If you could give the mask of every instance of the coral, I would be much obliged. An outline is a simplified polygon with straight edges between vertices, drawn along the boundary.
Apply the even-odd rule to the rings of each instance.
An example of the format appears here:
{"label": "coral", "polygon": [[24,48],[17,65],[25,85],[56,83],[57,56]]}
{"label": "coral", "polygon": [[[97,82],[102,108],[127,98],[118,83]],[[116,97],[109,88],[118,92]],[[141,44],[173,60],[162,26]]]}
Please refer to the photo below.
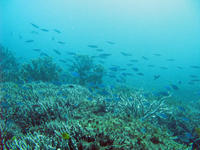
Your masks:
{"label": "coral", "polygon": [[[73,84],[64,84],[58,86],[50,83],[38,82],[26,83],[22,85],[6,82],[8,83],[1,83],[0,87],[2,94],[0,107],[2,108],[1,115],[3,121],[10,120],[10,124],[13,128],[7,128],[6,136],[3,136],[3,142],[5,143],[6,149],[28,149],[26,150],[37,149],[52,150],[59,149],[66,150],[71,149],[75,150],[90,149],[125,149],[123,150],[138,149],[150,150],[157,149],[187,149],[189,146],[176,143],[172,138],[174,137],[167,132],[167,131],[146,121],[147,119],[141,121],[140,117],[133,117],[134,114],[128,116],[125,107],[128,104],[123,100],[119,100],[119,104],[106,101],[107,97],[100,95],[92,96],[90,92],[85,88],[81,86]],[[124,94],[118,95],[123,99],[131,93],[133,94],[131,90],[128,90],[127,93],[123,91]],[[111,93],[106,96],[112,96],[117,93],[114,91],[107,91]],[[92,101],[87,100],[90,96],[94,97]],[[111,112],[112,109],[116,109],[116,113]],[[112,108],[109,107],[115,104],[117,106]],[[123,107],[119,107],[124,103]],[[5,137],[8,137],[5,142]],[[1,133],[5,131],[4,129]]]}
{"label": "coral", "polygon": [[59,73],[62,71],[61,68],[54,63],[51,57],[42,57],[44,58],[40,58],[32,60],[31,63],[25,64],[24,64],[21,69],[21,73],[22,79],[23,77],[25,81],[42,81],[47,82],[54,81],[58,81],[59,77]]}
{"label": "coral", "polygon": [[0,82],[17,81],[18,79],[18,73],[19,65],[17,61],[12,52],[1,45],[0,46]]}
{"label": "coral", "polygon": [[87,55],[76,55],[74,58],[74,60],[72,66],[70,67],[70,71],[74,73],[76,73],[76,75],[72,75],[74,78],[75,83],[82,85],[86,85],[91,83],[95,85],[97,84],[101,84],[103,76],[105,73],[103,66],[95,64],[92,58]]}

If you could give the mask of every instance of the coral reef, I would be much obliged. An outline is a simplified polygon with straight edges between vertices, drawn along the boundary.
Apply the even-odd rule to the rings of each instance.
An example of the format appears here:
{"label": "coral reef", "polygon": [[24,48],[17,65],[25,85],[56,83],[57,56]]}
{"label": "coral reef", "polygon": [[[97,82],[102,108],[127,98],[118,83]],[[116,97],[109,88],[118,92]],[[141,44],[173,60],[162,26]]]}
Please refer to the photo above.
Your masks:
{"label": "coral reef", "polygon": [[43,81],[43,82],[58,81],[59,79],[59,74],[62,70],[61,69],[56,63],[54,63],[52,58],[50,57],[42,57],[44,58],[40,58],[32,60],[31,62],[23,65],[21,69],[20,75],[21,75],[23,80],[28,81]]}
{"label": "coral reef", "polygon": [[[124,99],[129,98],[129,93],[130,92],[132,93],[132,97],[138,97],[138,91],[134,92],[129,91],[127,93],[123,91],[118,97],[122,97],[118,100],[119,106],[114,107],[113,104],[117,104],[117,102],[111,102],[107,100],[109,96],[115,98],[115,91],[108,91],[109,94],[105,96],[92,93],[87,89],[79,85],[69,84],[56,85],[51,83],[37,82],[27,83],[22,85],[7,82],[7,83],[0,83],[1,94],[2,93],[0,100],[1,114],[2,121],[1,122],[0,146],[4,149],[36,149],[53,150],[60,149],[65,150],[72,149],[70,150],[113,149],[117,150],[122,149],[126,150],[135,149],[151,150],[158,149],[183,149],[188,150],[189,146],[180,144],[174,141],[172,135],[168,133],[166,129],[161,128],[151,123],[146,119],[142,119],[145,115],[135,117],[134,110],[132,115],[128,115],[127,111],[124,106],[128,105]],[[162,105],[157,105],[154,110],[159,106],[159,112],[163,112],[164,104],[163,102]],[[148,118],[155,118],[156,113],[152,115],[148,115]],[[153,100],[149,105],[156,103]],[[141,99],[136,101],[136,102],[140,103]],[[92,100],[87,99],[92,96]],[[158,104],[160,104],[160,100],[158,100]]]}
{"label": "coral reef", "polygon": [[17,81],[18,77],[18,69],[19,69],[17,61],[15,57],[12,52],[1,45],[0,46],[0,82]]}
{"label": "coral reef", "polygon": [[72,66],[71,65],[70,70],[72,73],[72,77],[74,77],[74,80],[76,84],[85,85],[89,84],[93,84],[95,86],[97,84],[101,84],[103,76],[105,73],[103,66],[99,65],[96,65],[91,57],[87,55],[76,55],[75,57],[74,55],[74,60]]}

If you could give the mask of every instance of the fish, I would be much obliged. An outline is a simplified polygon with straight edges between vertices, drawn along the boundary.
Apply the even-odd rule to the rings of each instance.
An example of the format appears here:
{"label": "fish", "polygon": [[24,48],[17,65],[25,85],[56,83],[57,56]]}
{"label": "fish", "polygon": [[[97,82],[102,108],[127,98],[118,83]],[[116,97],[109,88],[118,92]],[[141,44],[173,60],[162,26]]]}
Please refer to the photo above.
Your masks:
{"label": "fish", "polygon": [[178,66],[177,67],[178,69],[182,70],[183,68],[184,67]]}
{"label": "fish", "polygon": [[19,39],[22,39],[23,38],[20,34],[19,37]]}
{"label": "fish", "polygon": [[137,75],[141,76],[145,76],[144,75],[143,73],[137,73]]}
{"label": "fish", "polygon": [[40,56],[50,57],[49,56],[47,53],[43,52],[42,53],[41,51]]}
{"label": "fish", "polygon": [[161,56],[161,54],[157,53],[152,54],[155,56]]}
{"label": "fish", "polygon": [[195,79],[191,80],[191,82],[199,82],[200,80],[200,79]]}
{"label": "fish", "polygon": [[124,68],[119,68],[119,71],[126,71],[128,69]]}
{"label": "fish", "polygon": [[198,76],[196,75],[190,75],[191,78],[198,78]]}
{"label": "fish", "polygon": [[42,50],[40,49],[33,49],[34,51],[39,52]]}
{"label": "fish", "polygon": [[171,59],[166,59],[166,61],[175,61],[175,59],[169,58]]}
{"label": "fish", "polygon": [[155,96],[169,96],[169,92],[161,91],[159,92],[154,93]]}
{"label": "fish", "polygon": [[58,50],[54,49],[53,50],[56,54],[61,55],[61,54]]}
{"label": "fish", "polygon": [[117,67],[110,67],[109,69],[112,71],[116,72],[120,69]]}
{"label": "fish", "polygon": [[139,69],[134,67],[132,68],[135,72],[139,71]]}
{"label": "fish", "polygon": [[101,52],[104,50],[102,49],[96,49],[96,51]]}
{"label": "fish", "polygon": [[61,59],[58,60],[63,63],[67,63],[65,60]]}
{"label": "fish", "polygon": [[142,59],[147,60],[149,60],[147,57],[143,56],[142,55]]}
{"label": "fish", "polygon": [[48,31],[50,30],[42,28],[42,29],[39,30],[46,32],[50,32]]}
{"label": "fish", "polygon": [[182,84],[182,80],[181,82],[179,79],[178,84]]}
{"label": "fish", "polygon": [[101,60],[97,61],[102,64],[106,63],[105,62]]}
{"label": "fish", "polygon": [[130,73],[122,73],[123,76],[132,76],[132,74]]}
{"label": "fish", "polygon": [[169,85],[175,90],[179,90],[179,87],[177,85],[173,84]]}
{"label": "fish", "polygon": [[74,55],[75,57],[76,53],[72,52],[67,52],[68,55]]}
{"label": "fish", "polygon": [[98,46],[96,45],[88,45],[89,48],[98,48]]}
{"label": "fish", "polygon": [[168,68],[164,66],[161,66],[160,69],[167,70]]}
{"label": "fish", "polygon": [[100,90],[102,91],[98,91],[98,95],[99,94],[103,96],[107,96],[111,94],[105,90]]}
{"label": "fish", "polygon": [[30,23],[32,26],[38,29],[39,27],[39,26],[33,23]]}
{"label": "fish", "polygon": [[112,45],[116,44],[114,42],[110,41],[106,41],[108,44]]}
{"label": "fish", "polygon": [[62,32],[57,29],[52,30],[59,34]]}
{"label": "fish", "polygon": [[119,52],[124,56],[132,56],[132,54],[123,52]]}
{"label": "fish", "polygon": [[64,45],[65,43],[66,42],[58,41],[57,43]]}
{"label": "fish", "polygon": [[27,40],[24,42],[29,43],[31,43],[35,41],[33,40]]}
{"label": "fish", "polygon": [[98,57],[103,58],[105,58],[112,55],[112,54],[107,53],[103,53],[99,55],[98,56]]}
{"label": "fish", "polygon": [[158,113],[158,116],[163,119],[167,119],[169,117],[164,113]]}
{"label": "fish", "polygon": [[134,64],[129,63],[125,65],[129,66],[132,66]]}
{"label": "fish", "polygon": [[77,72],[71,72],[71,75],[74,77],[80,77],[80,74]]}
{"label": "fish", "polygon": [[31,34],[40,34],[36,31],[31,31]]}
{"label": "fish", "polygon": [[9,103],[5,101],[6,102],[2,101],[0,103],[0,107],[6,109],[7,109],[11,106],[10,105]]}
{"label": "fish", "polygon": [[196,65],[191,65],[190,67],[194,69],[200,69],[200,66]]}
{"label": "fish", "polygon": [[154,75],[154,80],[156,80],[160,78],[160,75]]}
{"label": "fish", "polygon": [[151,68],[155,67],[155,65],[148,65],[148,67],[152,67]]}
{"label": "fish", "polygon": [[133,59],[129,61],[133,62],[138,62],[138,60],[136,59]]}

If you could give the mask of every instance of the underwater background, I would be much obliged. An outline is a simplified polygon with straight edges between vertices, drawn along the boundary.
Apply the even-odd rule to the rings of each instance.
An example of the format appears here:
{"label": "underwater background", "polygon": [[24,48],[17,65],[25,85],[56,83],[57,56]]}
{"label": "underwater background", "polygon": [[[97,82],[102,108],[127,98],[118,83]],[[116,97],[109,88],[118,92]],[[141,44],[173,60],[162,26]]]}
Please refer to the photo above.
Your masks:
{"label": "underwater background", "polygon": [[149,1],[143,0],[103,0],[99,1],[89,0],[80,1],[76,0],[0,0],[0,104],[1,114],[0,149],[7,149],[142,149],[200,149],[200,2],[196,0],[153,0]]}

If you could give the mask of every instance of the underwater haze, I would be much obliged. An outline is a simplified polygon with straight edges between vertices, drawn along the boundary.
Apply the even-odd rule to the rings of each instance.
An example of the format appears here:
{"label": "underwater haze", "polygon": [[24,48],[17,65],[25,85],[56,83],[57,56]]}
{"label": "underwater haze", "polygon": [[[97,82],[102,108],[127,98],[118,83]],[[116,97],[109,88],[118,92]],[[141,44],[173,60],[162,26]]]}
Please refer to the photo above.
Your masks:
{"label": "underwater haze", "polygon": [[[36,87],[40,84],[52,84],[57,87],[58,93],[63,92],[61,87],[67,84],[72,84],[70,88],[82,86],[91,92],[92,96],[88,96],[88,101],[95,101],[94,94],[104,96],[109,102],[114,97],[120,101],[122,97],[112,91],[114,88],[123,90],[127,89],[143,91],[143,96],[147,99],[169,97],[171,101],[168,104],[178,109],[177,104],[182,104],[186,107],[192,107],[196,104],[200,105],[200,7],[200,1],[196,0],[80,0],[0,0],[0,29],[1,61],[0,59],[1,78],[0,82],[3,87],[9,83],[14,83],[18,86],[19,90],[29,84],[35,85]],[[184,131],[184,139],[186,133],[191,135],[186,141],[181,138],[180,132],[169,131],[175,133],[172,135],[180,138],[176,142],[188,145],[193,143],[193,148],[200,143],[196,142],[200,135],[200,127],[196,126],[197,121],[194,126]],[[0,105],[3,108],[10,104],[6,99],[2,99]],[[183,120],[191,120],[189,113]],[[155,116],[166,119],[162,112],[162,116],[161,114]],[[199,106],[196,112],[199,116],[200,110],[200,106]],[[149,118],[144,113],[142,119]],[[36,110],[39,104],[34,104]],[[63,137],[66,141],[68,135],[63,133],[67,137]],[[118,95],[110,98],[111,94]],[[198,133],[192,133],[198,129]],[[187,112],[184,109],[183,115]],[[130,98],[126,101],[129,103]]]}
{"label": "underwater haze", "polygon": [[[54,57],[58,57],[52,51],[53,48],[58,49],[63,52],[62,56],[58,56],[64,58],[65,52],[70,51],[92,55],[98,54],[94,49],[86,47],[90,44],[97,45],[107,53],[113,54],[106,62],[105,66],[116,65],[127,67],[126,64],[132,59],[139,59],[139,62],[133,65],[138,68],[143,72],[144,76],[140,77],[134,75],[126,78],[131,85],[143,88],[150,88],[151,90],[162,89],[171,84],[177,84],[181,80],[180,91],[176,91],[180,96],[184,94],[184,98],[188,98],[195,95],[199,96],[200,92],[199,82],[195,82],[192,86],[187,84],[190,82],[189,74],[200,74],[200,69],[193,69],[189,67],[192,65],[200,65],[200,27],[200,3],[195,0],[190,1],[184,0],[170,0],[166,1],[154,0],[148,2],[144,0],[140,1],[129,0],[125,1],[117,0],[110,0],[94,1],[90,0],[82,1],[58,0],[60,1],[46,0],[42,1],[36,0],[28,2],[24,0],[19,1],[15,0],[9,1],[1,0],[1,36],[0,42],[5,46],[15,51],[17,56],[21,56],[28,59],[39,56],[31,50],[35,48],[40,48]],[[50,32],[43,32],[33,27],[30,23],[34,23],[41,28],[46,28]],[[154,74],[158,74],[162,77],[156,81],[152,81]],[[131,53],[132,57],[125,57],[119,52]],[[55,41],[65,41],[66,45],[58,45]],[[34,39],[34,43],[27,44],[23,41]],[[52,30],[59,29],[62,33],[58,34]],[[110,45],[105,41],[113,41],[115,45]],[[142,59],[142,55],[150,59],[146,61]],[[159,58],[153,55],[157,53],[161,55]],[[175,61],[165,61],[172,58]],[[153,67],[148,67],[148,65],[153,65]],[[182,69],[177,69],[178,65]],[[164,69],[159,69],[163,66]],[[133,72],[131,69],[129,72]],[[52,38],[56,39],[53,41]]]}

